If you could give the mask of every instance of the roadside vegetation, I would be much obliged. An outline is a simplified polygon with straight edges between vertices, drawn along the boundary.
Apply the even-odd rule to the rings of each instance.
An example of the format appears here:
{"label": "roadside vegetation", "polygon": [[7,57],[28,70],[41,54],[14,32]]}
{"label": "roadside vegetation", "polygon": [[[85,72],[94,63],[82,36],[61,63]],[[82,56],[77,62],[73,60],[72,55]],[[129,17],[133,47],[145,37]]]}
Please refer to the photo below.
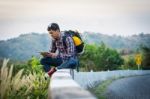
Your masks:
{"label": "roadside vegetation", "polygon": [[89,89],[89,91],[95,95],[98,99],[106,99],[105,92],[107,88],[107,86],[108,86],[116,79],[110,79],[102,82],[97,86],[93,88]]}
{"label": "roadside vegetation", "polygon": [[[24,62],[9,61],[9,59],[4,59],[0,61],[0,88],[0,98],[3,99],[46,99],[48,95],[48,85],[50,81],[50,79],[46,79],[44,78],[44,74],[42,66],[40,63],[40,58],[32,56],[31,59]],[[146,47],[147,46],[142,46],[140,50],[137,51],[130,54],[123,55],[116,50],[108,47],[102,42],[100,45],[94,45],[96,44],[90,45],[86,45],[85,51],[84,54],[79,57],[80,61],[80,71],[87,71],[85,72],[92,71],[98,71],[117,70],[138,69],[137,66],[135,59],[135,55],[139,52],[142,58],[142,61],[140,65],[140,69],[150,69],[150,56],[150,48]],[[115,79],[110,79],[112,80],[105,81],[99,86],[95,89],[94,88],[94,93],[99,95],[97,96],[103,99],[103,93],[106,87]],[[97,94],[100,90],[100,92],[103,92],[99,94]]]}
{"label": "roadside vegetation", "polygon": [[[22,68],[24,69],[18,69],[15,73],[14,70],[14,65],[9,66],[7,65],[9,61],[8,59],[4,59],[3,64],[1,67],[1,69],[0,74],[1,72],[0,79],[0,98],[3,99],[46,99],[48,94],[47,95],[49,80],[45,80],[43,71],[42,73],[41,70],[37,68],[33,66],[39,66],[37,65],[36,64],[35,59],[34,59],[28,62],[31,63],[33,63],[27,67],[31,66],[30,69],[26,67]],[[39,70],[40,70],[41,71],[37,71]]]}

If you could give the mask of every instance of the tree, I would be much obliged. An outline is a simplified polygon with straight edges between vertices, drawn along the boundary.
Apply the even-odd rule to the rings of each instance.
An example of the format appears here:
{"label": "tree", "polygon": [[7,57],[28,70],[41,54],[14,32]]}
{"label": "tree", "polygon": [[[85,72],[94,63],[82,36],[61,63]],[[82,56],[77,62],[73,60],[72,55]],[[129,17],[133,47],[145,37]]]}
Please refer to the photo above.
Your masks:
{"label": "tree", "polygon": [[84,70],[88,71],[92,70],[96,70],[96,65],[94,61],[95,60],[96,52],[96,48],[98,48],[94,45],[86,45],[85,52],[84,53],[80,58],[80,65],[83,69],[84,67]]}
{"label": "tree", "polygon": [[146,47],[147,46],[143,46],[141,47],[142,53],[142,57],[143,55],[142,62],[142,68],[145,69],[150,69],[150,60],[149,62],[150,58],[150,48]]}
{"label": "tree", "polygon": [[86,46],[84,56],[83,54],[80,58],[81,67],[88,71],[92,70],[96,71],[103,70],[114,70],[118,68],[119,66],[123,64],[123,60],[120,55],[117,51],[106,47],[104,43],[103,42],[99,45],[88,45]]}
{"label": "tree", "polygon": [[97,65],[99,70],[109,70],[107,69],[112,70],[114,70],[118,68],[119,66],[123,64],[123,60],[120,55],[117,51],[106,47],[104,43],[101,43],[100,47],[99,45],[98,48],[97,52],[98,52],[96,60],[97,58],[98,60],[96,62]]}

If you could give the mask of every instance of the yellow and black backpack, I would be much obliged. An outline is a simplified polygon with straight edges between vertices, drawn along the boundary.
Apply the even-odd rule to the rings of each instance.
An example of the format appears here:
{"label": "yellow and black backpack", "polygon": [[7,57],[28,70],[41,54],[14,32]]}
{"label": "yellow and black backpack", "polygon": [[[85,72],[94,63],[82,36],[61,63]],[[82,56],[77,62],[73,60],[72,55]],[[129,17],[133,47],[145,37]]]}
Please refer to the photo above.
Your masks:
{"label": "yellow and black backpack", "polygon": [[66,42],[66,37],[68,36],[72,37],[72,38],[74,42],[77,54],[80,54],[84,52],[84,43],[81,37],[79,32],[78,31],[74,31],[70,30],[68,31],[64,31],[63,42],[64,46],[66,46],[65,40]]}

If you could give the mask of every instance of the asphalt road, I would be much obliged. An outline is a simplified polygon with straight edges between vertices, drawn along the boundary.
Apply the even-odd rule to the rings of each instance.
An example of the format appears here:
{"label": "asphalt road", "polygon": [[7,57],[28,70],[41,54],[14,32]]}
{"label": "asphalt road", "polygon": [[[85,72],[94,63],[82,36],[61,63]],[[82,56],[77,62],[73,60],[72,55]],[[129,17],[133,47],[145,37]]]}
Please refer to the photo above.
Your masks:
{"label": "asphalt road", "polygon": [[145,75],[141,76],[138,76],[125,78],[119,79],[115,81],[114,81],[108,86],[105,94],[107,98],[108,99],[150,99],[150,75]]}

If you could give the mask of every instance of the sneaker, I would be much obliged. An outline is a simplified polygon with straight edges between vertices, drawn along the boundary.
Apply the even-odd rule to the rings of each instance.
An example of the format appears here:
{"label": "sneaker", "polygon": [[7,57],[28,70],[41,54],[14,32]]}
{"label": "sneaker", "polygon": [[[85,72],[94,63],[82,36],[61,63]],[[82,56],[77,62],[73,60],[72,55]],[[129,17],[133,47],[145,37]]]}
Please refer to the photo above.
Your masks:
{"label": "sneaker", "polygon": [[54,72],[56,72],[56,68],[54,66],[53,69],[52,67],[48,73],[49,76],[51,77]]}

